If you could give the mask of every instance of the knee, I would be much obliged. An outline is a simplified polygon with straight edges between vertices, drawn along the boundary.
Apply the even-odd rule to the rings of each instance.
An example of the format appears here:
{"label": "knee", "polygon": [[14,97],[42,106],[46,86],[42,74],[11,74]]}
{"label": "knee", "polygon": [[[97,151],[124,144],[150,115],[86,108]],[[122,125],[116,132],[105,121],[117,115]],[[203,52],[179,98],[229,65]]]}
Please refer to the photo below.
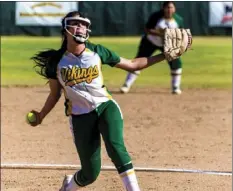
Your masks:
{"label": "knee", "polygon": [[95,179],[97,179],[100,172],[100,168],[99,170],[95,169],[96,170],[92,169],[94,170],[88,170],[88,172],[84,172],[83,170],[80,170],[77,175],[77,181],[79,184],[79,185],[83,187],[91,184],[97,180]]}
{"label": "knee", "polygon": [[108,155],[111,159],[114,164],[120,166],[131,161],[131,159],[124,145],[125,144],[118,144],[114,142],[112,142],[110,141],[106,146],[107,151]]}
{"label": "knee", "polygon": [[182,68],[178,68],[180,69],[175,69],[171,71],[171,75],[181,75],[182,73]]}
{"label": "knee", "polygon": [[138,76],[140,75],[141,71],[139,70],[135,71],[133,73]]}
{"label": "knee", "polygon": [[135,70],[137,71],[132,71],[128,73],[128,75],[132,74],[138,76],[140,75],[141,71],[139,70]]}
{"label": "knee", "polygon": [[180,58],[175,60],[174,60],[170,62],[169,63],[170,69],[173,70],[178,70],[182,68],[182,63]]}

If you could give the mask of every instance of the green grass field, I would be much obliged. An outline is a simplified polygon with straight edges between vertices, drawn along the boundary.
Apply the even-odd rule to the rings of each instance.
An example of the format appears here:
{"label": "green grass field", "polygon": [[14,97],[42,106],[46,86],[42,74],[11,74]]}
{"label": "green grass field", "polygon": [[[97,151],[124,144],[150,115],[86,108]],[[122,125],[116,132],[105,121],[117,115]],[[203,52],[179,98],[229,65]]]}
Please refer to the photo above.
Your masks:
{"label": "green grass field", "polygon": [[[232,39],[229,37],[195,37],[193,43],[193,50],[182,56],[183,64],[183,88],[231,88],[232,84]],[[2,37],[1,42],[1,78],[3,86],[20,85],[43,85],[47,82],[43,78],[36,74],[33,68],[33,64],[30,58],[33,55],[38,51],[47,48],[59,48],[61,41],[58,37],[47,38],[43,37]],[[95,43],[99,43],[118,53],[121,56],[127,58],[133,58],[136,53],[140,37],[116,37],[112,38],[100,37],[98,38],[91,38],[90,40]],[[135,86],[169,87],[170,79],[169,68],[165,61],[143,71],[140,77],[136,82]],[[123,82],[125,78],[126,72],[119,69],[104,66],[103,69],[106,85],[111,86],[120,86]]]}

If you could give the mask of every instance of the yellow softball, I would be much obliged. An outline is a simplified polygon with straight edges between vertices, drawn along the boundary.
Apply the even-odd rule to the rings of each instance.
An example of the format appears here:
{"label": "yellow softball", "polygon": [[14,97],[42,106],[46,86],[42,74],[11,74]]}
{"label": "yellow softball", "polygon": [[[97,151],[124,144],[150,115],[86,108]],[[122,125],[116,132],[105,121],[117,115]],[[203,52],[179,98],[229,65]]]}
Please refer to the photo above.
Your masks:
{"label": "yellow softball", "polygon": [[27,123],[32,123],[36,121],[36,115],[34,113],[30,112],[29,112],[26,117]]}

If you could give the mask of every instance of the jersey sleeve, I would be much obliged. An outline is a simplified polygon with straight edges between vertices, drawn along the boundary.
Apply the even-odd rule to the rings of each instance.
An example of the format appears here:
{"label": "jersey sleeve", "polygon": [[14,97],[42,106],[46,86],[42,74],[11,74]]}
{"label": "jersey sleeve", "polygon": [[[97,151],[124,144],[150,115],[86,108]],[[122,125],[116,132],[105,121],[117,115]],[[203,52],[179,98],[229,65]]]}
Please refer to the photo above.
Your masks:
{"label": "jersey sleeve", "polygon": [[116,53],[101,45],[97,45],[96,47],[96,51],[99,56],[100,56],[102,63],[102,64],[106,64],[112,67],[113,67],[118,63],[120,62],[120,56],[116,54]]}
{"label": "jersey sleeve", "polygon": [[178,14],[174,14],[174,18],[176,21],[179,27],[180,28],[184,28],[184,22],[183,18],[179,15]]}
{"label": "jersey sleeve", "polygon": [[180,23],[180,28],[184,28],[184,21],[182,17]]}

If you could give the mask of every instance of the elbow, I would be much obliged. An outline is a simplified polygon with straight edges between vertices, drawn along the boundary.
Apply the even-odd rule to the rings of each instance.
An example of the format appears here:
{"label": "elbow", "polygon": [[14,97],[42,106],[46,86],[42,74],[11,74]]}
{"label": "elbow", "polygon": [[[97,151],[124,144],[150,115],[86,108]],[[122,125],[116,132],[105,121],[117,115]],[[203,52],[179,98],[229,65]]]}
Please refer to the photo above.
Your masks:
{"label": "elbow", "polygon": [[133,69],[133,71],[136,71],[144,69],[143,68],[139,66],[135,66]]}
{"label": "elbow", "polygon": [[130,60],[132,61],[128,64],[127,70],[130,72],[133,72],[137,70],[138,69],[138,65],[137,62],[133,61],[135,60]]}
{"label": "elbow", "polygon": [[61,91],[57,93],[55,99],[56,97],[56,101],[59,101],[60,98],[62,93],[61,92]]}
{"label": "elbow", "polygon": [[145,60],[137,58],[130,60],[125,59],[123,60],[122,61],[122,62],[116,66],[119,68],[129,72],[132,72],[140,70],[144,68],[144,64],[142,64],[146,61]]}
{"label": "elbow", "polygon": [[50,97],[52,98],[53,102],[58,102],[61,96],[61,92],[56,93],[50,92]]}
{"label": "elbow", "polygon": [[132,60],[132,62],[130,66],[130,68],[132,72],[144,69],[145,67],[142,61],[137,59],[133,59],[135,60]]}

